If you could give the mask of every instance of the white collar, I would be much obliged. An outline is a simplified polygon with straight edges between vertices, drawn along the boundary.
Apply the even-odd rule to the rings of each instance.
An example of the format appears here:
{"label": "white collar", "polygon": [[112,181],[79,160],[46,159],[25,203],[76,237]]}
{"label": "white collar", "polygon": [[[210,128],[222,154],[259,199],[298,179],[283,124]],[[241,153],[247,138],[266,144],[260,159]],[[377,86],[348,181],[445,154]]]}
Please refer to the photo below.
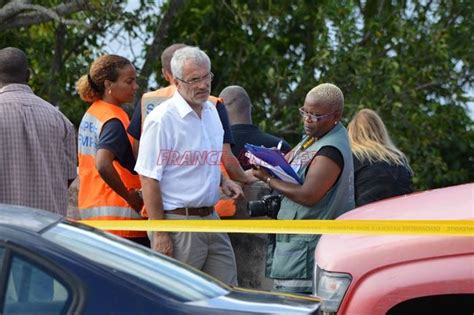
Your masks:
{"label": "white collar", "polygon": [[[181,95],[178,91],[179,90],[176,90],[173,96],[176,107],[181,118],[183,118],[189,114],[194,112],[195,113],[193,109]],[[209,105],[208,101],[207,101],[202,104],[202,109],[203,111],[208,109],[210,105]]]}

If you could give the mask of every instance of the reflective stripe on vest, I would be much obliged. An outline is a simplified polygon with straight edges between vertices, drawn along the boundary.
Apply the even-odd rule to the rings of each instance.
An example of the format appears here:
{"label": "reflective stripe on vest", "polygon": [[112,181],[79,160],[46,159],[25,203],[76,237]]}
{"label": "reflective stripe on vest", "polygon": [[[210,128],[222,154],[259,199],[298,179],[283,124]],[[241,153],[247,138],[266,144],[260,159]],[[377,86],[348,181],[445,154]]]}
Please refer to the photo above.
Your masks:
{"label": "reflective stripe on vest", "polygon": [[100,207],[96,207],[84,209],[81,209],[80,216],[82,220],[96,220],[106,216],[111,217],[123,218],[125,221],[125,218],[130,219],[142,219],[142,217],[134,210],[130,208],[123,207],[104,206]]}
{"label": "reflective stripe on vest", "polygon": [[[106,122],[112,119],[119,119],[126,130],[129,124],[129,120],[128,116],[124,110],[118,106],[100,100],[93,103],[88,109],[81,122],[78,134],[79,182],[78,206],[80,215],[83,219],[93,219],[100,220],[111,219],[118,220],[141,219],[137,212],[119,195],[108,186],[97,171],[95,158],[101,129]],[[113,161],[113,166],[127,189],[136,189],[140,188],[140,183],[138,175],[133,174],[125,168],[121,166],[118,161]],[[142,231],[113,231],[114,234],[125,237],[146,237],[146,232]],[[132,144],[132,139],[129,135],[128,140]]]}
{"label": "reflective stripe on vest", "polygon": [[96,148],[98,140],[98,136],[97,129],[101,129],[102,125],[100,121],[94,116],[88,113],[86,113],[83,118],[80,125],[78,137],[78,153],[84,155],[91,155],[95,156],[97,150]]}
{"label": "reflective stripe on vest", "polygon": [[293,280],[277,279],[273,279],[273,285],[274,289],[281,291],[292,292],[312,292],[313,286],[312,280]]}

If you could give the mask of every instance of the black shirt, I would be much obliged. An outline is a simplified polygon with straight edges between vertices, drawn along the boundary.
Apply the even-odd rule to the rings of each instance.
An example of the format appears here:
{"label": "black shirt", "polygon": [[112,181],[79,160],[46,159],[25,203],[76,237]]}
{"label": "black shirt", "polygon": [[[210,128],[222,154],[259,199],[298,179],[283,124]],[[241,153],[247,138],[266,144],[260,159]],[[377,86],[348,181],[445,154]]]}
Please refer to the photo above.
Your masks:
{"label": "black shirt", "polygon": [[110,151],[114,154],[116,160],[125,168],[134,174],[136,174],[134,167],[136,162],[133,153],[126,131],[122,123],[119,119],[111,119],[105,123],[101,130],[97,147],[97,149],[106,149]]}
{"label": "black shirt", "polygon": [[[238,158],[239,162],[244,170],[250,169],[250,165],[248,161],[248,158],[244,155],[246,151],[243,146],[247,143],[258,146],[262,145],[266,147],[276,147],[281,139],[283,138],[279,138],[270,134],[260,131],[257,126],[250,124],[237,124],[230,126],[235,140],[235,144],[232,148],[233,154]],[[283,140],[281,151],[285,153],[289,152],[291,149],[290,145],[285,141]]]}
{"label": "black shirt", "polygon": [[336,147],[332,146],[324,146],[317,152],[315,156],[324,156],[330,159],[337,164],[340,168],[342,174],[342,171],[344,167],[344,161],[341,153]]}
{"label": "black shirt", "polygon": [[371,163],[365,160],[359,161],[354,155],[354,178],[355,198],[356,206],[360,206],[383,199],[400,195],[407,194],[412,192],[411,183],[411,174],[408,168],[404,166],[390,164],[384,161],[378,161]]}

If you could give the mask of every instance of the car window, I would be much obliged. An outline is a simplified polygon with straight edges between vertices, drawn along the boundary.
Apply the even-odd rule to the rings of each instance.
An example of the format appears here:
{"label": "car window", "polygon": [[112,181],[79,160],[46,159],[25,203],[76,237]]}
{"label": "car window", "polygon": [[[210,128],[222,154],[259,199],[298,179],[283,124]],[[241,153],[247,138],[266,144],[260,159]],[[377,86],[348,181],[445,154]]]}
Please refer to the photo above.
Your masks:
{"label": "car window", "polygon": [[56,225],[43,233],[43,237],[95,262],[105,266],[111,270],[116,270],[131,275],[158,287],[163,291],[167,292],[170,297],[182,301],[195,301],[220,296],[228,293],[228,288],[219,282],[201,272],[191,268],[177,261],[158,254],[144,247],[114,235],[84,226],[64,222]]}
{"label": "car window", "polygon": [[4,304],[4,308],[2,314],[6,315],[11,314],[36,314],[40,315],[57,314],[63,313],[68,304],[69,295],[67,290],[55,277],[38,266],[19,256],[15,255],[12,258],[9,272]]}

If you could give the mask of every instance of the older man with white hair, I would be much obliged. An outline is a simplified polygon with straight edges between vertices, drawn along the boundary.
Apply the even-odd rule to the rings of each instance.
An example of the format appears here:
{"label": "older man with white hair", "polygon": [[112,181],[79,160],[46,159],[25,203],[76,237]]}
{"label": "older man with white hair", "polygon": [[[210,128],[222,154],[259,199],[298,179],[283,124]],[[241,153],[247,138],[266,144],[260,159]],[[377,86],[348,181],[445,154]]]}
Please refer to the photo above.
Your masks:
{"label": "older man with white hair", "polygon": [[[283,196],[277,220],[333,219],[345,212],[354,208],[353,161],[347,131],[340,121],[344,104],[344,97],[342,92],[336,85],[325,83],[313,88],[306,96],[303,107],[298,109],[303,121],[306,136],[286,157],[303,181],[302,185],[289,183],[272,177],[262,169],[254,170],[254,176],[266,182],[271,188],[280,192]],[[280,291],[304,293],[312,293],[312,280],[315,248],[321,235],[281,235],[276,236],[267,253],[271,253],[267,258],[267,276],[274,279],[274,289]]]}
{"label": "older man with white hair", "polygon": [[[225,194],[233,198],[242,197],[242,189],[235,183],[221,174],[219,164],[221,159],[224,133],[216,108],[208,99],[213,76],[209,57],[197,47],[185,47],[176,51],[171,61],[171,68],[177,90],[171,99],[167,100],[150,113],[145,120],[137,162],[135,169],[140,175],[142,185],[144,201],[150,219],[201,220],[214,220],[219,219],[213,208],[219,197],[219,184]],[[237,285],[237,278],[235,256],[228,235],[224,233],[196,233],[178,232],[174,233],[154,232],[152,236],[152,248],[203,271],[230,285]]]}

